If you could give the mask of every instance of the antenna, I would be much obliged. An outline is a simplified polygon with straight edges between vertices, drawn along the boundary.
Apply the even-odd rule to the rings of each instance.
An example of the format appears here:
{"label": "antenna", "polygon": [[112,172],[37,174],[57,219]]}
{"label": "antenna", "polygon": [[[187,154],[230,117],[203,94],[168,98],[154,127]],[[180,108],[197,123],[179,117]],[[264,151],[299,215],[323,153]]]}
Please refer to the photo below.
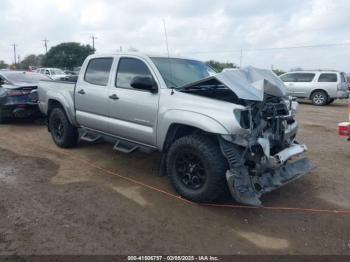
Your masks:
{"label": "antenna", "polygon": [[[173,79],[172,70],[170,55],[169,48],[167,32],[166,27],[166,23],[164,18],[161,20],[163,21],[164,33],[166,45],[168,59],[169,65],[170,76],[171,80]],[[175,94],[174,93],[174,88],[172,84],[171,89],[171,95]]]}

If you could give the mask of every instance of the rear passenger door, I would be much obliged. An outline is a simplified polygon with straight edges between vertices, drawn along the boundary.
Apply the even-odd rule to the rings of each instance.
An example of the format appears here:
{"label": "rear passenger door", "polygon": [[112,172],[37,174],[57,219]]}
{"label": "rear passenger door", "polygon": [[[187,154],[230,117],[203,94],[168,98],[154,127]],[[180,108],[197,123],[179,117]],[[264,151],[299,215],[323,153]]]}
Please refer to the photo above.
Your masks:
{"label": "rear passenger door", "polygon": [[159,93],[145,90],[136,89],[131,86],[131,81],[136,77],[148,77],[155,81],[156,81],[151,68],[145,60],[135,57],[121,57],[118,63],[114,86],[110,87],[108,97],[109,97],[108,108],[110,119],[110,133],[116,136],[148,145],[153,146],[156,144],[156,128],[158,112]]}
{"label": "rear passenger door", "polygon": [[78,123],[82,126],[97,130],[99,131],[108,132],[108,117],[107,102],[108,98],[107,93],[108,86],[110,83],[110,72],[113,61],[113,57],[100,57],[90,59],[85,71],[84,77],[79,77],[75,90],[75,104],[76,116]]}

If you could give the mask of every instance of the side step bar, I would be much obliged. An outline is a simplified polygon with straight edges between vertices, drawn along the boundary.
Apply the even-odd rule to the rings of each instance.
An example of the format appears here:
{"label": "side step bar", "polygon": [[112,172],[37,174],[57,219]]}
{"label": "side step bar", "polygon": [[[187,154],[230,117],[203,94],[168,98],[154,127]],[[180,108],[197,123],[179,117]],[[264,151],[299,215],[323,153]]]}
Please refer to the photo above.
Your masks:
{"label": "side step bar", "polygon": [[139,150],[145,153],[151,153],[157,150],[156,149],[156,148],[135,142],[124,139],[120,137],[117,137],[106,134],[96,131],[85,128],[81,128],[80,130],[81,134],[80,139],[89,142],[96,142],[101,140],[109,142],[114,144],[113,149],[114,150],[127,154]]}
{"label": "side step bar", "polygon": [[139,148],[139,146],[133,143],[127,141],[123,141],[117,140],[113,148],[113,150],[115,150],[124,153],[131,153]]}
{"label": "side step bar", "polygon": [[88,142],[95,142],[101,139],[102,137],[102,136],[95,133],[90,132],[86,131],[81,135],[80,139]]}

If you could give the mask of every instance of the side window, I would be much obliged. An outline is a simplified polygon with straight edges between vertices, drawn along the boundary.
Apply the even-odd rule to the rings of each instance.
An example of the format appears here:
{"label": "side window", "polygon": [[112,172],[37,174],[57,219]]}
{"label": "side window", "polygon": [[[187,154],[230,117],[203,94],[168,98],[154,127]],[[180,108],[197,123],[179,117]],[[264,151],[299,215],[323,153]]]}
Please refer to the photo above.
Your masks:
{"label": "side window", "polygon": [[295,76],[295,82],[310,82],[314,79],[315,75],[316,74],[310,73],[296,73]]}
{"label": "side window", "polygon": [[321,74],[318,80],[318,82],[337,82],[338,78],[337,80],[337,74],[333,73],[324,73],[322,74]]}
{"label": "side window", "polygon": [[294,82],[294,74],[287,74],[283,75],[280,77],[283,82]]}
{"label": "side window", "polygon": [[116,87],[125,88],[133,88],[130,84],[134,77],[138,76],[143,77],[148,77],[152,79],[153,79],[153,77],[149,69],[146,65],[145,63],[138,59],[132,58],[121,58],[119,62],[116,79],[116,84],[115,82]]}
{"label": "side window", "polygon": [[45,70],[45,72],[43,72],[47,75],[51,75],[50,74],[49,70]]}
{"label": "side window", "polygon": [[108,82],[110,72],[113,60],[113,58],[96,58],[90,60],[85,73],[84,80],[89,83],[97,85],[106,86]]}

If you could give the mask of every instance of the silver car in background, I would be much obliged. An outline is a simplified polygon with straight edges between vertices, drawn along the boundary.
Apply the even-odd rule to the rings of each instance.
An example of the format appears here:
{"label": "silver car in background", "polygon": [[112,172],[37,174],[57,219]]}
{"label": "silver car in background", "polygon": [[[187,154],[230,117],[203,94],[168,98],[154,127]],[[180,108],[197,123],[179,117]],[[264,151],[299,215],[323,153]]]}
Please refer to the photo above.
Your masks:
{"label": "silver car in background", "polygon": [[285,84],[287,89],[288,94],[294,97],[310,99],[314,105],[322,106],[327,105],[335,101],[335,99],[345,99],[349,98],[349,92],[346,74],[343,72],[327,70],[315,70],[313,71],[295,71],[286,73],[280,76],[280,77]]}
{"label": "silver car in background", "polygon": [[41,68],[37,69],[37,71],[38,73],[43,74],[49,77],[53,80],[61,80],[65,79],[68,75],[62,70],[58,68]]}

